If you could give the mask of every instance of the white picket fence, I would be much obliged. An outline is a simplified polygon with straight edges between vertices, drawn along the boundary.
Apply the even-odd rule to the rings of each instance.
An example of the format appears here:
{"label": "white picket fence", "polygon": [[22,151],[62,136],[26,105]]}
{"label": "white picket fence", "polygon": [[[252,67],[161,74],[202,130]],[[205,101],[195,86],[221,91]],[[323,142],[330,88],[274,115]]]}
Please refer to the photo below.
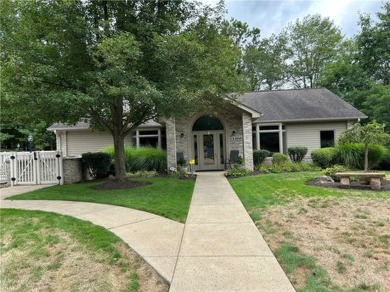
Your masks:
{"label": "white picket fence", "polygon": [[61,153],[56,151],[39,151],[35,152],[0,152],[0,180],[3,182],[9,179],[11,186],[21,185],[44,184],[63,184],[63,162]]}

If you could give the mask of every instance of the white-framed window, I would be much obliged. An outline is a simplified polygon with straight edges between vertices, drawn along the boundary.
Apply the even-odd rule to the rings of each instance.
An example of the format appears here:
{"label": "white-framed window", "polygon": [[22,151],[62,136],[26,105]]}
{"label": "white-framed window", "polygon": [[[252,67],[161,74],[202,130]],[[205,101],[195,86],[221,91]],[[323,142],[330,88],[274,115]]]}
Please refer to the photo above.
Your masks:
{"label": "white-framed window", "polygon": [[262,149],[267,150],[271,152],[277,152],[284,153],[286,150],[286,133],[285,126],[281,122],[276,124],[257,124],[252,127],[253,147],[255,149]]}
{"label": "white-framed window", "polygon": [[165,149],[166,147],[165,129],[155,128],[139,128],[141,129],[137,129],[132,132],[132,145],[137,147],[144,146],[151,146],[157,148],[161,148]]}

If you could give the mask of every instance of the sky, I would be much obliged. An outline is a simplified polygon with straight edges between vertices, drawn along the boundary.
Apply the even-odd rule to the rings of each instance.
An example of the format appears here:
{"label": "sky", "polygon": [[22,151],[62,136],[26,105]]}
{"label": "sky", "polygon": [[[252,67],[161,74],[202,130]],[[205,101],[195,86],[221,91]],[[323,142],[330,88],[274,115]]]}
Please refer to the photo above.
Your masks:
{"label": "sky", "polygon": [[[358,19],[359,21],[359,13],[367,13],[376,19],[375,13],[381,10],[383,0],[287,0],[283,1],[279,0],[225,0],[226,6],[228,10],[228,18],[234,18],[246,22],[251,27],[256,27],[260,28],[262,37],[268,37],[273,33],[278,34],[290,22],[294,22],[297,18],[301,19],[308,14],[319,14],[325,17],[330,17],[341,30],[342,34],[347,37],[351,37],[359,32]],[[205,0],[201,2],[211,4],[216,3],[218,0]]]}

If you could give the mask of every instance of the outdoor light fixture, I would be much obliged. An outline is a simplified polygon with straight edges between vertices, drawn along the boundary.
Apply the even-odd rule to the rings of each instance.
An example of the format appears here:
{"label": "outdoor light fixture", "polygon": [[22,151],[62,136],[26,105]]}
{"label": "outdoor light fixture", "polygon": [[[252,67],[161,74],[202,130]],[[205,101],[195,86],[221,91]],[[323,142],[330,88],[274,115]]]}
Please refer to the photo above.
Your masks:
{"label": "outdoor light fixture", "polygon": [[32,152],[32,147],[33,137],[30,133],[27,139],[29,143],[29,151]]}
{"label": "outdoor light fixture", "polygon": [[180,136],[182,139],[184,137],[184,133],[181,133]]}
{"label": "outdoor light fixture", "polygon": [[235,136],[236,132],[234,129],[232,132],[232,136]]}

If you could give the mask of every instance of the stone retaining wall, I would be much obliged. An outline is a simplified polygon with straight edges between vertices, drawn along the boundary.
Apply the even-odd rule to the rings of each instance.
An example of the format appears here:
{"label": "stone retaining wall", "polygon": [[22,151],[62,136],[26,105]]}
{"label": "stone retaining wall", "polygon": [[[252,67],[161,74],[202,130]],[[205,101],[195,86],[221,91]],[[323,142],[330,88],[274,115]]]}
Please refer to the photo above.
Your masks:
{"label": "stone retaining wall", "polygon": [[79,182],[83,180],[83,174],[82,167],[81,158],[75,157],[64,157],[63,160],[63,168],[64,184],[70,184]]}

